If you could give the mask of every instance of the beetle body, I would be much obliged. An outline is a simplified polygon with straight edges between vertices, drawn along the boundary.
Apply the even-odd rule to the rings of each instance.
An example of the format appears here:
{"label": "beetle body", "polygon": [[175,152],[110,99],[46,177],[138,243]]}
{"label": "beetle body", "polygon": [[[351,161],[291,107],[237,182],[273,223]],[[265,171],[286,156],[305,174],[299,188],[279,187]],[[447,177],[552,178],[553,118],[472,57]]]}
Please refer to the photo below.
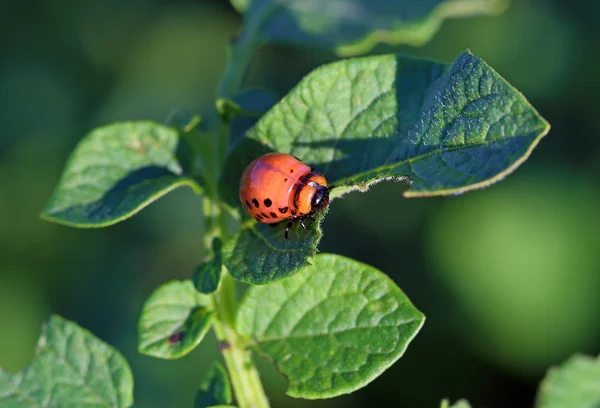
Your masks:
{"label": "beetle body", "polygon": [[258,158],[251,162],[243,173],[240,183],[239,195],[242,204],[250,216],[263,223],[274,224],[286,220],[290,220],[286,229],[286,239],[289,230],[295,221],[301,221],[307,217],[311,217],[328,205],[329,201],[329,190],[325,178],[319,173],[312,171],[311,167],[291,155],[280,153],[269,153]]}

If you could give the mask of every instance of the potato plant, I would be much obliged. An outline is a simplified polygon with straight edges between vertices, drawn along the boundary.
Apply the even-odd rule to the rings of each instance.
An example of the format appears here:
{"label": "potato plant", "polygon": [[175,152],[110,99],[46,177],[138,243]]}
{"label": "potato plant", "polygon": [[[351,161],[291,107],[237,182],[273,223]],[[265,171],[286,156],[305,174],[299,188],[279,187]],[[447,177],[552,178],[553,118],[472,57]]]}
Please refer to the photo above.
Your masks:
{"label": "potato plant", "polygon": [[[188,186],[202,197],[206,229],[197,236],[209,255],[185,280],[166,282],[150,295],[140,311],[138,352],[160,359],[180,359],[200,345],[211,328],[217,336],[225,365],[215,361],[192,403],[195,408],[225,406],[262,408],[270,406],[253,359],[258,355],[272,361],[289,382],[288,395],[306,399],[332,398],[366,386],[401,357],[426,320],[406,294],[382,271],[342,255],[317,253],[322,232],[320,224],[327,211],[335,211],[336,201],[353,191],[366,192],[371,184],[395,179],[407,198],[456,195],[494,184],[522,165],[550,127],[521,94],[487,64],[467,49],[448,64],[393,54],[365,56],[377,43],[420,45],[432,37],[444,18],[503,10],[504,1],[482,0],[389,1],[231,0],[245,20],[241,33],[231,42],[228,65],[218,89],[214,109],[200,113],[175,112],[163,123],[136,121],[113,123],[91,130],[75,148],[53,194],[42,213],[43,219],[77,228],[104,228],[128,218],[175,188]],[[0,373],[0,405],[4,407],[128,407],[133,405],[133,375],[123,355],[81,327],[56,315],[44,327],[34,362],[19,374]],[[285,223],[272,228],[247,216],[237,195],[241,173],[251,160],[269,151],[293,154],[323,174],[332,186],[330,206],[304,228],[295,224],[288,239],[284,237]],[[257,48],[272,42],[333,50],[340,60],[317,68],[280,99],[265,89],[244,89],[244,74]],[[537,403],[541,407],[597,406],[600,392],[578,393],[576,384],[600,380],[600,362],[580,355],[547,378]],[[249,284],[238,302],[236,280]],[[453,406],[469,406],[463,399]]]}

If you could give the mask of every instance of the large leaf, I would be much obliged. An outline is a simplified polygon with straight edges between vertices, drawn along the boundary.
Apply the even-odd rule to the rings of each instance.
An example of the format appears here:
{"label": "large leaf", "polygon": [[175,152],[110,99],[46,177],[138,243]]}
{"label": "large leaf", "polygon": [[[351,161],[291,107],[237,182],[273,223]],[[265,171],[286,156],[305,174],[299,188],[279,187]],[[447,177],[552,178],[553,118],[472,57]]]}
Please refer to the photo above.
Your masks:
{"label": "large leaf", "polygon": [[0,405],[4,408],[38,408],[45,407],[78,408],[82,407],[105,408],[131,407],[133,403],[133,379],[131,371],[126,361],[120,353],[97,338],[86,330],[58,316],[52,316],[49,322],[44,328],[36,350],[36,356],[31,365],[14,376],[0,370]]}
{"label": "large leaf", "polygon": [[209,306],[209,298],[197,291],[190,280],[183,281],[172,281],[163,285],[154,292],[145,303],[140,317],[138,330],[139,334],[138,348],[139,352],[155,357],[167,359],[173,359],[178,358],[192,351],[200,342],[210,327],[214,312]]}
{"label": "large leaf", "polygon": [[484,14],[494,14],[503,11],[507,4],[507,0],[427,0],[415,1],[363,0],[231,0],[237,9],[245,12],[245,30],[243,35],[257,37],[262,40],[320,47],[334,50],[341,55],[355,55],[366,53],[378,43],[421,45],[428,41],[436,33],[445,18]]}
{"label": "large leaf", "polygon": [[600,407],[600,357],[594,358],[582,355],[575,355],[566,362],[561,367],[551,369],[541,385],[536,403],[536,408],[595,408]]}
{"label": "large leaf", "polygon": [[198,191],[199,187],[186,173],[176,157],[180,144],[178,132],[174,129],[152,122],[121,122],[98,128],[89,133],[79,144],[70,157],[57,187],[41,215],[44,219],[76,227],[101,227],[111,225],[131,216],[153,201],[179,186],[188,185]]}
{"label": "large leaf", "polygon": [[415,308],[404,294],[386,275],[370,266],[340,256],[323,254],[315,257],[314,264],[292,277],[271,285],[250,287],[240,305],[236,323],[239,332],[255,340],[259,352],[274,362],[278,368],[289,380],[288,394],[295,397],[314,399],[332,397],[353,391],[364,386],[378,376],[401,356],[424,322],[424,316]]}
{"label": "large leaf", "polygon": [[[237,194],[240,177],[246,165],[260,154],[270,151],[289,153],[302,159],[324,174],[330,185],[336,185],[331,192],[332,200],[350,191],[367,189],[369,184],[386,179],[409,179],[411,187],[403,194],[408,197],[458,194],[496,182],[518,167],[529,155],[549,127],[522,95],[482,61],[467,51],[463,53],[450,65],[392,55],[387,55],[344,60],[321,67],[310,74],[302,81],[254,126],[230,157],[221,184],[223,197],[242,211]],[[248,232],[240,234],[241,243],[228,245],[243,248],[261,248],[255,251],[273,265],[279,265],[276,277],[286,276],[299,270],[315,252],[320,232],[318,227],[296,233],[297,238],[286,241],[281,232],[284,226],[275,227],[275,232],[247,221]],[[263,276],[262,263],[251,254],[242,262],[240,253],[231,252],[237,260],[224,259],[233,276]],[[287,262],[292,253],[295,262]],[[377,203],[373,203],[373,211],[377,212]]]}
{"label": "large leaf", "polygon": [[204,381],[196,395],[194,402],[194,408],[202,408],[230,406],[232,399],[232,392],[230,383],[225,368],[220,364],[215,361],[209,370]]}

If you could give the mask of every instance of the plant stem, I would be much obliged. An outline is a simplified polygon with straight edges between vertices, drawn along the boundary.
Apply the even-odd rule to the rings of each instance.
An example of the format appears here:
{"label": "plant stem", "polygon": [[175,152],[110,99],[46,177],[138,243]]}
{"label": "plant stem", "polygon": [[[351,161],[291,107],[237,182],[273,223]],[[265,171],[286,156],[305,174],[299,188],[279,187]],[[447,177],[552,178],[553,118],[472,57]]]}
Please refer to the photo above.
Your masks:
{"label": "plant stem", "polygon": [[[213,327],[217,338],[222,345],[222,352],[231,381],[237,402],[240,408],[269,408],[269,403],[261,383],[259,375],[249,352],[245,347],[245,341],[235,330],[235,316],[237,309],[237,299],[235,281],[223,266],[221,281],[218,289],[211,297],[213,307],[217,314],[216,319],[213,320]],[[204,214],[206,222],[205,247],[209,250],[214,236],[219,235],[224,239],[223,220],[223,215],[216,201],[211,200],[205,196],[204,201]]]}
{"label": "plant stem", "polygon": [[261,29],[265,23],[277,9],[277,5],[270,2],[262,2],[252,10],[252,18],[246,16],[243,29],[239,37],[230,44],[228,51],[228,64],[219,86],[217,95],[220,97],[232,98],[239,92],[245,73],[251,59],[255,52],[266,40],[261,34]]}
{"label": "plant stem", "polygon": [[218,97],[233,98],[240,89],[247,68],[257,46],[257,45],[250,40],[251,36],[247,36],[244,34],[239,38],[231,43],[228,50],[228,56],[229,62],[220,83],[218,91]]}
{"label": "plant stem", "polygon": [[[235,317],[238,306],[235,282],[223,265],[220,286],[211,297],[212,305],[217,314],[213,322],[213,326],[217,339],[221,342],[223,355],[239,408],[269,408],[269,403],[250,353],[246,348],[246,340],[235,331]],[[262,43],[260,36],[260,27],[263,22],[275,8],[262,6],[257,17],[245,25],[244,30],[238,39],[232,42],[229,48],[229,62],[219,85],[217,97],[222,98],[232,98],[238,94],[248,66],[255,51]],[[222,123],[217,135],[213,152],[216,156],[213,183],[215,187],[210,193],[210,197],[204,196],[204,214],[206,222],[205,248],[209,251],[214,237],[219,236],[225,243],[227,236],[225,215],[221,207],[218,186],[218,182],[229,147],[229,123]]]}
{"label": "plant stem", "polygon": [[214,306],[217,313],[217,319],[213,325],[218,339],[224,344],[222,351],[238,404],[240,408],[269,408],[269,403],[262,386],[258,372],[252,360],[250,353],[245,349],[243,341],[233,327],[235,311],[237,306],[235,282],[224,267],[220,288],[213,298]]}

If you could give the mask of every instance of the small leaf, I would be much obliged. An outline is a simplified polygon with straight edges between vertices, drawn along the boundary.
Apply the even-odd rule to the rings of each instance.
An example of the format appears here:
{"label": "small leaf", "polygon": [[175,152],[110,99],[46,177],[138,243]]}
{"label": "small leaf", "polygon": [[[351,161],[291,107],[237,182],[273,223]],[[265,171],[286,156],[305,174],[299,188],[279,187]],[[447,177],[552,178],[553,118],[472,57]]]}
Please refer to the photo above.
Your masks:
{"label": "small leaf", "polygon": [[230,124],[230,146],[232,150],[242,138],[247,130],[254,126],[261,116],[274,106],[279,99],[272,91],[264,89],[252,89],[246,91],[235,97],[233,102],[240,108],[232,118]]}
{"label": "small leaf", "polygon": [[401,356],[424,322],[424,317],[411,303],[401,290],[383,273],[369,266],[341,256],[321,254],[315,257],[314,264],[292,277],[267,286],[253,286],[249,288],[240,304],[236,322],[237,329],[242,334],[256,340],[258,351],[272,361],[289,380],[288,394],[294,397],[313,399],[332,397],[354,391],[366,385],[382,373]]}
{"label": "small leaf", "polygon": [[213,240],[213,258],[207,261],[195,268],[192,279],[195,287],[199,292],[206,294],[210,294],[216,291],[220,283],[222,268],[222,246],[221,241],[218,237]]}
{"label": "small leaf", "polygon": [[467,400],[463,399],[458,400],[457,402],[451,405],[450,404],[450,400],[446,399],[441,402],[440,408],[471,408],[471,406]]}
{"label": "small leaf", "polygon": [[206,408],[218,406],[225,406],[232,403],[232,395],[231,386],[226,371],[222,365],[216,362],[215,361],[209,370],[204,381],[196,395],[194,402],[194,408]]}
{"label": "small leaf", "polygon": [[[241,175],[247,164],[260,155],[272,151],[288,153],[298,157],[323,174],[333,188],[330,194],[332,200],[351,191],[365,191],[370,184],[383,180],[410,179],[410,187],[403,193],[407,197],[417,197],[457,194],[492,184],[512,172],[527,158],[549,127],[522,95],[482,61],[467,51],[461,55],[450,65],[398,56],[386,55],[344,60],[324,66],[312,72],[275,106],[249,131],[229,158],[221,182],[221,197],[244,214],[237,192]],[[284,263],[279,274],[288,276],[307,264],[308,258],[314,255],[321,234],[318,227],[309,229],[310,237],[301,232],[300,239],[285,240],[283,236],[284,222],[272,230],[247,221],[250,231],[241,235],[256,242],[241,241],[238,245],[243,251],[235,254],[235,262],[224,258],[225,264],[244,269],[231,275],[254,283],[253,278],[274,273],[260,269],[270,258],[256,259],[251,250],[258,254],[265,249],[269,255],[286,249],[285,256],[293,259],[293,263]]]}
{"label": "small leaf", "polygon": [[254,0],[248,5],[249,0],[231,0],[237,10],[245,13],[245,29],[243,35],[254,35],[272,42],[297,44],[332,49],[340,55],[356,55],[366,53],[379,43],[398,44],[422,45],[432,38],[446,18],[475,15],[496,14],[506,10],[507,0],[433,0],[429,1],[349,0],[330,0],[325,2],[318,0]]}
{"label": "small leaf", "polygon": [[[261,285],[278,281],[294,274],[304,267],[316,253],[316,247],[322,235],[320,228],[320,222],[324,213],[315,216],[315,220],[305,220],[306,231],[297,223],[289,232],[289,239],[285,238],[284,233],[285,229],[280,225],[269,225],[252,221],[246,224],[239,233],[225,243],[223,250],[223,262],[233,277],[238,280],[256,285]],[[283,221],[284,225],[288,221]]]}
{"label": "small leaf", "polygon": [[133,379],[131,371],[124,357],[117,351],[81,327],[53,314],[48,324],[44,326],[37,348],[35,358],[29,367],[14,375],[4,372],[0,368],[0,405],[4,408],[21,408],[60,407],[67,408],[86,407],[105,408],[129,407],[133,405]]}
{"label": "small leaf", "polygon": [[179,143],[178,131],[153,122],[121,122],[98,128],[89,133],[78,145],[69,159],[57,188],[42,213],[42,218],[62,224],[77,227],[101,227],[111,225],[130,217],[158,198],[178,187],[187,185],[199,192],[199,187],[193,179],[187,176],[176,156]]}
{"label": "small leaf", "polygon": [[190,280],[183,281],[171,281],[158,288],[148,299],[144,305],[139,322],[138,332],[139,336],[138,349],[140,353],[163,359],[173,359],[181,357],[193,350],[200,342],[210,327],[214,312],[208,307],[209,303],[208,297],[198,292]]}
{"label": "small leaf", "polygon": [[596,408],[600,406],[600,357],[594,358],[583,355],[574,355],[560,367],[550,369],[546,377],[542,382],[538,394],[536,405],[537,408]]}

